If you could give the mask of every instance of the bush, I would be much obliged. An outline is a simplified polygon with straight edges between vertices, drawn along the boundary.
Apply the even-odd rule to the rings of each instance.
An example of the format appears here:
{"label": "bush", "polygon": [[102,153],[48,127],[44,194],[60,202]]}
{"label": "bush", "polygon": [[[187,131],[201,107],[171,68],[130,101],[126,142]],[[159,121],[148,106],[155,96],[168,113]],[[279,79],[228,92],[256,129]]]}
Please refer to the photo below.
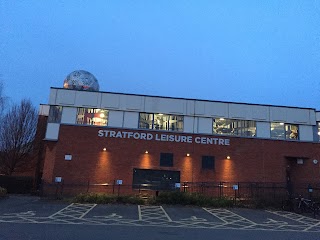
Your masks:
{"label": "bush", "polygon": [[127,204],[143,204],[144,202],[141,198],[133,196],[121,196],[104,194],[92,193],[87,193],[85,194],[80,194],[76,196],[73,200],[73,202],[83,203],[87,203],[106,204],[118,203]]}
{"label": "bush", "polygon": [[184,205],[190,205],[213,207],[232,207],[233,205],[233,200],[228,199],[224,198],[214,198],[206,196],[196,193],[174,192],[161,192],[155,200],[156,204],[168,204],[177,205],[175,204]]}
{"label": "bush", "polygon": [[0,197],[2,197],[6,196],[7,192],[8,191],[4,188],[0,187]]}

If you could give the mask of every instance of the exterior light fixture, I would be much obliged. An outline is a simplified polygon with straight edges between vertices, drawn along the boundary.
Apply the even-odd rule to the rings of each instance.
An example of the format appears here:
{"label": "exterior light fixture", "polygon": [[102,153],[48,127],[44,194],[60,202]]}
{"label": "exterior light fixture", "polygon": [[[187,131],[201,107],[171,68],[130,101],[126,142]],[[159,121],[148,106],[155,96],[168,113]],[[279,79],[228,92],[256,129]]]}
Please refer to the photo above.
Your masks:
{"label": "exterior light fixture", "polygon": [[188,157],[191,155],[188,153],[185,155]]}
{"label": "exterior light fixture", "polygon": [[103,151],[106,151],[106,148],[103,148]]}
{"label": "exterior light fixture", "polygon": [[284,125],[285,124],[281,122],[280,125]]}
{"label": "exterior light fixture", "polygon": [[223,118],[218,119],[222,121],[226,119]]}
{"label": "exterior light fixture", "polygon": [[226,157],[229,161],[231,157],[229,156]]}
{"label": "exterior light fixture", "polygon": [[320,135],[320,130],[318,133],[319,137]]}
{"label": "exterior light fixture", "polygon": [[146,151],[145,150],[145,154],[148,154],[150,152]]}

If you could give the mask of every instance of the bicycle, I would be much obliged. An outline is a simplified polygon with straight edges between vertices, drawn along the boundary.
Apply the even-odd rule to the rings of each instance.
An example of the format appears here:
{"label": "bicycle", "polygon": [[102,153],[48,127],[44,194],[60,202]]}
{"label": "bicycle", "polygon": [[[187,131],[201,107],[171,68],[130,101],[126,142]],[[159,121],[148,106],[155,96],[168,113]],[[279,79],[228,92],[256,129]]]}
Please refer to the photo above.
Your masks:
{"label": "bicycle", "polygon": [[316,218],[316,216],[320,214],[320,204],[312,200],[300,196],[297,198],[289,199],[284,201],[282,205],[282,209],[286,211],[293,211],[296,213],[302,214],[303,213],[313,213],[314,218]]}

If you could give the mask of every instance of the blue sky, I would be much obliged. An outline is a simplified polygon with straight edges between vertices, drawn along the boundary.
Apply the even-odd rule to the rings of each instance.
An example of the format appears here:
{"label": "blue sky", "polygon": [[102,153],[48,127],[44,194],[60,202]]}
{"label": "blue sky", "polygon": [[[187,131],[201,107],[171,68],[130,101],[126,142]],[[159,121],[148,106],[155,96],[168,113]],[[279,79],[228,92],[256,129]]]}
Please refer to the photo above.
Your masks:
{"label": "blue sky", "polygon": [[157,1],[144,0],[72,1],[0,0],[0,78],[5,86],[5,94],[14,102],[18,102],[23,98],[30,98],[35,105],[48,102],[49,87],[62,87],[64,78],[74,70],[86,70],[95,75],[99,82],[101,91],[130,93],[251,103],[306,107],[320,109],[320,0],[270,0],[264,1],[248,0],[242,1],[236,0],[216,1],[212,0],[176,1],[169,0]]}

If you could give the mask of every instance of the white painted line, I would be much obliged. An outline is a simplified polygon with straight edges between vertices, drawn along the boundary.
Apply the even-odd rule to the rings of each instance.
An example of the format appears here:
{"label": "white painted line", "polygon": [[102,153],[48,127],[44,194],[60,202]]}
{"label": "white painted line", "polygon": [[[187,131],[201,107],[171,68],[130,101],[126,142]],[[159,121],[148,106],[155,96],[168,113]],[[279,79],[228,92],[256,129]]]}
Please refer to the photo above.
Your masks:
{"label": "white painted line", "polygon": [[86,212],[82,214],[79,218],[82,218],[94,208],[97,204],[93,204],[95,205],[91,206],[91,208],[89,208]]}
{"label": "white painted line", "polygon": [[229,223],[222,218],[218,217],[212,213],[206,208],[203,207],[202,209],[209,213],[209,214],[214,216],[215,217],[216,217],[222,221],[226,223]]}
{"label": "white painted line", "polygon": [[48,217],[48,218],[52,218],[54,216],[58,214],[69,207],[73,206],[75,204],[73,203],[64,208],[53,214],[49,216]]}
{"label": "white painted line", "polygon": [[139,220],[142,220],[141,210],[141,206],[139,204],[138,206],[138,210]]}
{"label": "white painted line", "polygon": [[172,220],[163,208],[164,207],[160,206],[161,209],[164,213],[167,218],[168,218],[169,222],[172,222]]}
{"label": "white painted line", "polygon": [[320,225],[320,222],[318,222],[318,223],[310,226],[304,229],[303,231],[307,231],[312,228]]}

